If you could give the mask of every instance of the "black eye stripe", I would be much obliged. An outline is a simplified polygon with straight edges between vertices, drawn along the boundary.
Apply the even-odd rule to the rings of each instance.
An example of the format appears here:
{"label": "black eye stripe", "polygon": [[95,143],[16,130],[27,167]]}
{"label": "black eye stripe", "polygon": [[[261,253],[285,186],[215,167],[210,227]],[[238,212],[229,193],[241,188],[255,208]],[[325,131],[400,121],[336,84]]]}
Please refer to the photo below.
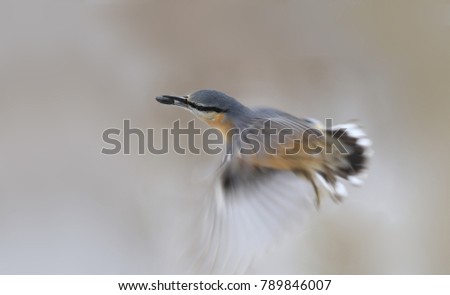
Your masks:
{"label": "black eye stripe", "polygon": [[186,100],[185,103],[186,103],[190,106],[200,111],[204,111],[207,112],[211,111],[219,113],[225,112],[228,110],[222,109],[217,107],[205,106],[198,105],[192,102],[193,101]]}
{"label": "black eye stripe", "polygon": [[225,109],[222,109],[217,107],[209,106],[205,106],[199,105],[193,102],[188,100],[188,96],[176,96],[164,95],[165,98],[168,98],[172,100],[170,104],[173,104],[173,101],[177,101],[187,105],[200,111],[209,112],[211,111],[219,113],[227,112],[229,110]]}

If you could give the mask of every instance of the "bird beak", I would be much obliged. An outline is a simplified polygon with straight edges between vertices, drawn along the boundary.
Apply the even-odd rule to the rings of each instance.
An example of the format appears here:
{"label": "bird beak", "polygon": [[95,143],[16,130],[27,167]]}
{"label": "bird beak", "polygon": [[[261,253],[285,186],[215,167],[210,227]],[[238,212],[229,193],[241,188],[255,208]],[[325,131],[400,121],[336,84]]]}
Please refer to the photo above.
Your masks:
{"label": "bird beak", "polygon": [[183,107],[187,107],[187,97],[185,96],[176,96],[164,95],[160,95],[162,96],[157,96],[156,99],[159,102],[163,104],[173,105]]}

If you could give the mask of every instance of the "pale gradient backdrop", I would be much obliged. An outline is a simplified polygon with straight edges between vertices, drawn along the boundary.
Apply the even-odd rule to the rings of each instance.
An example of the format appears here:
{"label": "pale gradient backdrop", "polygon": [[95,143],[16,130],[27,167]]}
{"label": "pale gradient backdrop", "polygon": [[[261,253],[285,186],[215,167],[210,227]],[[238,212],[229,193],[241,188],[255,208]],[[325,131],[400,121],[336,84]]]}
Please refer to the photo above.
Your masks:
{"label": "pale gradient backdrop", "polygon": [[0,9],[0,274],[168,274],[185,273],[189,263],[179,259],[185,249],[185,224],[200,213],[198,209],[205,187],[202,179],[221,157],[168,154],[164,156],[146,155],[102,155],[102,131],[110,127],[121,128],[124,119],[130,119],[133,127],[144,129],[170,127],[173,120],[178,119],[185,123],[193,117],[189,113],[159,104],[153,98],[161,94],[186,94],[201,88],[218,89],[238,98],[245,104],[272,106],[297,115],[320,119],[331,118],[337,123],[357,118],[373,140],[375,152],[368,179],[362,188],[350,188],[350,197],[340,206],[328,203],[304,225],[290,231],[251,266],[250,274],[450,274],[450,193],[449,189],[450,65],[450,3],[446,1],[193,1],[104,1],[1,1]]}

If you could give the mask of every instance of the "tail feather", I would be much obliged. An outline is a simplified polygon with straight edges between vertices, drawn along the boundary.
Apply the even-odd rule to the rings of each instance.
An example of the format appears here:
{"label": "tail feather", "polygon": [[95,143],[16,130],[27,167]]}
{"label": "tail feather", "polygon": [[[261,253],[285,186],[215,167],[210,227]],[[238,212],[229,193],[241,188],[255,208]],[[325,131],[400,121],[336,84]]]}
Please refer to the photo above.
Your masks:
{"label": "tail feather", "polygon": [[[346,180],[355,185],[361,185],[365,177],[369,159],[372,154],[371,146],[371,142],[361,128],[355,124],[344,124],[334,126],[330,129],[325,130],[325,134],[328,138],[330,142],[341,148],[331,149],[331,153],[327,155],[325,163],[321,170],[316,172],[313,183],[320,183],[322,189],[336,201],[340,201],[347,196],[347,191],[341,180]],[[316,193],[318,203],[320,203],[320,197],[321,193]]]}
{"label": "tail feather", "polygon": [[337,140],[345,149],[347,152],[332,156],[334,161],[331,166],[336,175],[349,181],[355,185],[360,185],[367,169],[369,159],[372,155],[371,142],[361,128],[355,124],[344,124],[340,125],[337,125],[326,131],[328,136],[332,136],[333,140]]}

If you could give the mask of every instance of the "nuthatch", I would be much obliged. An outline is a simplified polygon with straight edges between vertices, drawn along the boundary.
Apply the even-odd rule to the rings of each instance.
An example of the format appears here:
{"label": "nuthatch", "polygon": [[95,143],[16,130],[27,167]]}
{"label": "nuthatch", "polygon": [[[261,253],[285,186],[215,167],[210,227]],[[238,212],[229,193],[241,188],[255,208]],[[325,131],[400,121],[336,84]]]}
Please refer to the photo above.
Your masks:
{"label": "nuthatch", "polygon": [[[211,270],[221,273],[243,271],[257,251],[268,245],[286,226],[293,218],[305,216],[305,210],[319,205],[322,195],[330,195],[334,201],[339,201],[347,194],[341,179],[357,185],[361,183],[360,177],[367,168],[371,142],[360,128],[354,124],[347,124],[323,127],[318,121],[310,119],[301,119],[287,113],[271,108],[250,108],[245,106],[226,94],[213,90],[201,90],[185,96],[174,96],[166,95],[155,97],[161,103],[187,108],[208,125],[221,131],[230,151],[225,157],[219,171],[214,192],[212,194],[204,236],[202,257]],[[264,133],[269,125],[274,134],[278,136],[268,138]],[[241,134],[248,130],[248,137],[236,136],[234,130]],[[257,149],[249,149],[244,149],[251,143],[256,143]]]}

